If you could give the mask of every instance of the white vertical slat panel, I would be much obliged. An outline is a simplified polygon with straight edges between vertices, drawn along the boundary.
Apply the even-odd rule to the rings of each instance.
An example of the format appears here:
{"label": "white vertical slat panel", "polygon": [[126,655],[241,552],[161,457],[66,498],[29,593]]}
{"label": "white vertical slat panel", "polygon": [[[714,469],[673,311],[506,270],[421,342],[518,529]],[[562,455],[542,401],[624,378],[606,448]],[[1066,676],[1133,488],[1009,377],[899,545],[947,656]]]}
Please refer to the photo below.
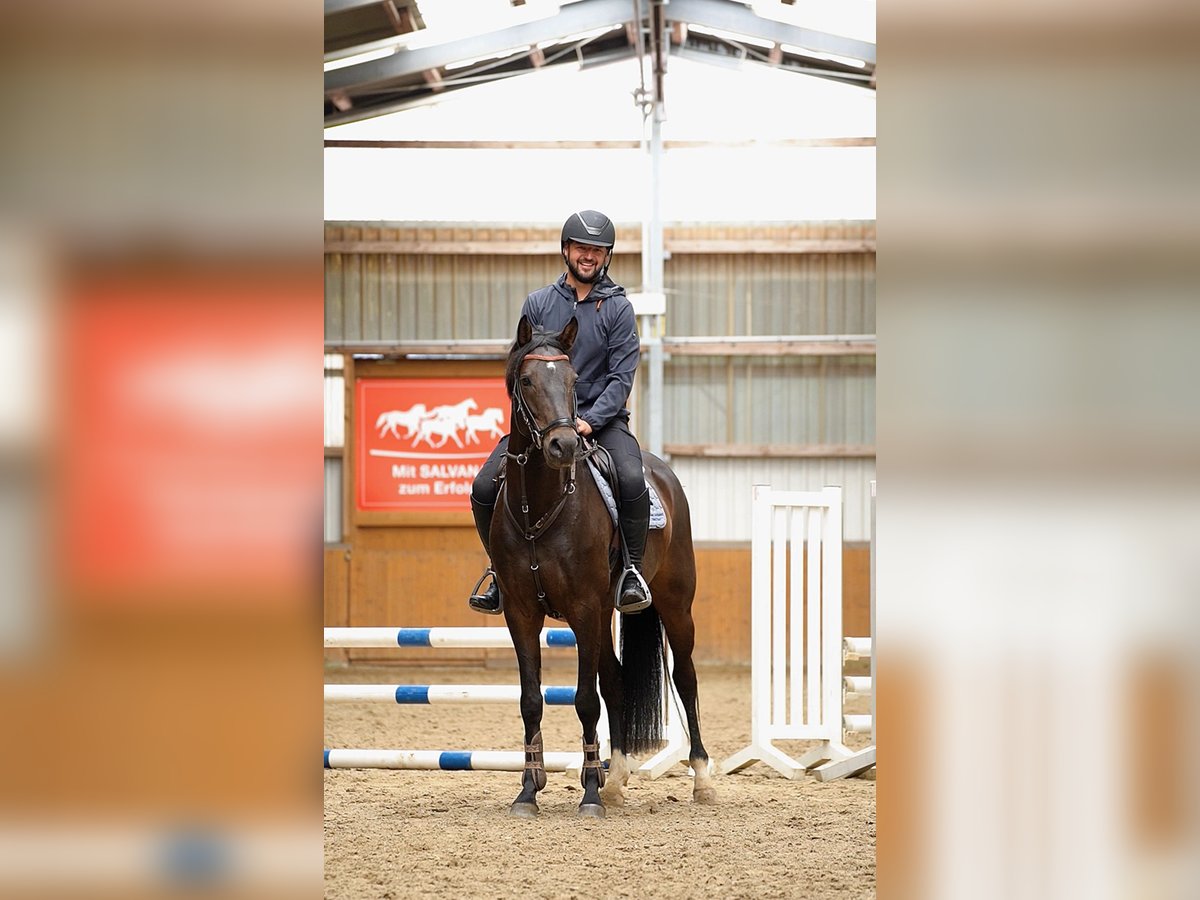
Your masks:
{"label": "white vertical slat panel", "polygon": [[788,721],[792,726],[805,722],[803,716],[804,664],[803,629],[804,619],[800,612],[804,589],[803,576],[805,537],[805,525],[804,516],[798,510],[788,509],[790,533],[789,546],[790,567],[789,608],[791,612],[789,624],[790,713]]}
{"label": "white vertical slat panel", "polygon": [[772,721],[783,724],[786,720],[787,711],[786,700],[786,651],[787,583],[786,579],[787,559],[787,508],[772,509],[772,619],[773,701]]}
{"label": "white vertical slat panel", "polygon": [[[755,485],[752,492],[755,521],[754,536],[752,543],[752,599],[751,608],[752,654],[755,659],[769,659],[770,647],[770,622],[766,601],[771,587],[770,574],[771,542],[770,538],[771,512],[769,489],[766,485]],[[755,733],[764,732],[770,727],[770,693],[769,672],[767,666],[757,666],[752,668],[752,728]]]}
{"label": "white vertical slat panel", "polygon": [[825,488],[830,503],[825,515],[826,526],[821,557],[823,599],[821,670],[823,714],[825,722],[830,723],[835,730],[827,737],[831,740],[839,740],[840,736],[836,731],[836,724],[842,720],[842,654],[842,558],[841,554],[842,516],[842,492],[839,487]]}
{"label": "white vertical slat panel", "polygon": [[820,668],[821,605],[823,596],[821,579],[822,535],[823,521],[827,513],[818,508],[809,508],[808,513],[808,525],[807,558],[808,562],[807,585],[807,648],[804,666],[807,678],[807,713],[806,724],[817,724],[821,721],[820,694],[822,672]]}

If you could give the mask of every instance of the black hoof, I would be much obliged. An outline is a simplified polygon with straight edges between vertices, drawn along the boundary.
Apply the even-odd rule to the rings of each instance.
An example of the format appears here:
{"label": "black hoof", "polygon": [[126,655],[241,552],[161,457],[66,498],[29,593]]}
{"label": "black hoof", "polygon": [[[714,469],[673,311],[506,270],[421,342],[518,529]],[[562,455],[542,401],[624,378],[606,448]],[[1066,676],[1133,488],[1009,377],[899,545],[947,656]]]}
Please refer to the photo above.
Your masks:
{"label": "black hoof", "polygon": [[605,818],[606,814],[605,807],[601,804],[585,803],[580,805],[578,812],[579,818],[595,818],[600,819]]}
{"label": "black hoof", "polygon": [[536,818],[539,814],[539,808],[536,803],[520,802],[514,802],[510,807],[509,813],[516,818],[530,819]]}

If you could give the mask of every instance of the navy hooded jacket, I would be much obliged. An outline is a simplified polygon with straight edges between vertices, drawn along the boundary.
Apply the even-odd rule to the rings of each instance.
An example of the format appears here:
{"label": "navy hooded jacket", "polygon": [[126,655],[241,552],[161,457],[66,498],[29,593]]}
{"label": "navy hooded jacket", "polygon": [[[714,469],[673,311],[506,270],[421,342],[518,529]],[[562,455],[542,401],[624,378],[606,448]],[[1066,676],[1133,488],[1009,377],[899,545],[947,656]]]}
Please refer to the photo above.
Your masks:
{"label": "navy hooded jacket", "polygon": [[521,310],[535,327],[558,332],[564,328],[573,316],[578,319],[579,332],[570,354],[572,365],[578,376],[576,387],[578,414],[597,432],[619,415],[628,420],[628,411],[625,407],[639,363],[640,347],[633,308],[622,287],[616,284],[606,275],[595,283],[585,299],[578,302],[574,289],[569,286],[564,272],[556,282],[529,294]]}

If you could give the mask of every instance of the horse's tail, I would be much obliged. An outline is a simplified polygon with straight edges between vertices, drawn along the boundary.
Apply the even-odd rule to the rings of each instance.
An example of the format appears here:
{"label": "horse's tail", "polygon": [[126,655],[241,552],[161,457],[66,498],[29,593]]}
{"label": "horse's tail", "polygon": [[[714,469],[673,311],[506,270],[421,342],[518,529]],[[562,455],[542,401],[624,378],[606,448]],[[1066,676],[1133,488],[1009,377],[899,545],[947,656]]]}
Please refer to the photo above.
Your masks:
{"label": "horse's tail", "polygon": [[622,675],[625,752],[632,755],[643,755],[660,747],[663,740],[663,644],[662,627],[657,610],[652,606],[638,614],[621,616]]}

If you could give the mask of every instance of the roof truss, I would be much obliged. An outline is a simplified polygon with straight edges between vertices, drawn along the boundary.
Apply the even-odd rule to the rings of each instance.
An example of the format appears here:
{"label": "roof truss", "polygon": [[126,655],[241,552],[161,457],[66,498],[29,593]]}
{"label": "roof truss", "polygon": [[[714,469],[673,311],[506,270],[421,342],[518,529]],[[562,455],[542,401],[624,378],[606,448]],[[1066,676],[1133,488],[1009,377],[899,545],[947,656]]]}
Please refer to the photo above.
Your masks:
{"label": "roof truss", "polygon": [[[597,0],[580,0],[565,4],[555,16],[433,46],[406,49],[400,36],[407,25],[413,30],[425,27],[413,0],[325,0],[327,61],[365,50],[395,51],[325,73],[325,125],[330,126],[381,115],[427,102],[436,94],[561,64],[598,64],[645,53],[652,61],[654,97],[660,100],[668,52],[717,63],[758,63],[874,89],[875,45],[763,18],[737,0]],[[737,35],[770,45],[770,50],[737,41]],[[860,61],[859,65],[827,58],[824,54]],[[726,33],[727,37],[694,30],[694,26]]]}

